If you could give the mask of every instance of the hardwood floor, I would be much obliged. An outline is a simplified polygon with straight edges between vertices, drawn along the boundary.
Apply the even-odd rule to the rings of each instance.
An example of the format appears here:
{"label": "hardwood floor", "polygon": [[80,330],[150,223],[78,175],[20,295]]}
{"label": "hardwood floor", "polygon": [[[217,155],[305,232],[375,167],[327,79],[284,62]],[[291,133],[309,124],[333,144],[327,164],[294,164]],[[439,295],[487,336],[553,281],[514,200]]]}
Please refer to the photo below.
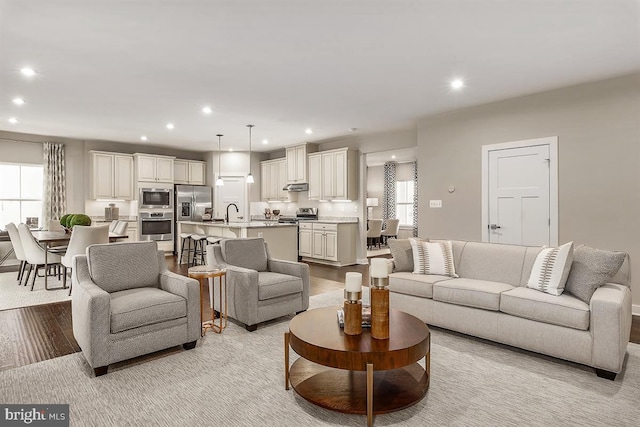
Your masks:
{"label": "hardwood floor", "polygon": [[[0,311],[0,323],[3,331],[0,335],[0,371],[14,368],[74,353],[80,350],[72,334],[71,301]],[[359,265],[339,268],[309,263],[311,279],[310,294],[315,295],[344,288],[344,277],[346,272],[351,271],[361,272],[363,276],[363,283],[368,283],[368,268],[364,265]],[[633,316],[630,342],[640,344],[640,316]],[[167,265],[170,270],[183,275],[187,275],[187,267],[183,265],[178,265],[175,257],[167,257]],[[211,313],[208,303],[208,294],[203,300],[203,311],[205,315]],[[166,350],[150,357],[158,357],[172,350]],[[123,363],[137,363],[128,361]]]}

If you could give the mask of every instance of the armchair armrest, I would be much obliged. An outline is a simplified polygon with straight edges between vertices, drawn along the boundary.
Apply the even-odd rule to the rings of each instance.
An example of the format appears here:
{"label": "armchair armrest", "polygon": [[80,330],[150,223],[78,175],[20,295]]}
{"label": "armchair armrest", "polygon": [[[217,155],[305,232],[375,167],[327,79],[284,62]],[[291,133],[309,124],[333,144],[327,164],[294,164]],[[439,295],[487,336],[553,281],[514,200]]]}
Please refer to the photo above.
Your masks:
{"label": "armchair armrest", "polygon": [[110,294],[91,281],[86,256],[78,255],[73,258],[72,265],[72,284],[73,288],[72,299],[73,334],[91,367],[100,367],[108,365],[109,355],[109,348],[108,341],[110,333]]}
{"label": "armchair armrest", "polygon": [[590,301],[590,328],[593,339],[592,366],[612,372],[619,373],[621,370],[630,336],[632,318],[631,307],[631,293],[629,287],[623,285],[608,283],[597,289]]}
{"label": "armchair armrest", "polygon": [[201,330],[200,319],[200,285],[197,280],[176,274],[165,269],[159,273],[159,287],[163,290],[182,297],[186,300],[187,312],[187,328],[188,342],[197,341],[200,337]]}
{"label": "armchair armrest", "polygon": [[227,273],[226,277],[228,290],[229,306],[232,317],[247,325],[253,325],[258,323],[258,282],[259,276],[257,271],[236,266],[229,265],[225,265]]}
{"label": "armchair armrest", "polygon": [[308,310],[310,285],[310,279],[309,266],[304,263],[283,260],[279,260],[268,258],[268,270],[274,272],[299,277],[302,279],[303,285],[302,302],[303,300],[303,310]]}

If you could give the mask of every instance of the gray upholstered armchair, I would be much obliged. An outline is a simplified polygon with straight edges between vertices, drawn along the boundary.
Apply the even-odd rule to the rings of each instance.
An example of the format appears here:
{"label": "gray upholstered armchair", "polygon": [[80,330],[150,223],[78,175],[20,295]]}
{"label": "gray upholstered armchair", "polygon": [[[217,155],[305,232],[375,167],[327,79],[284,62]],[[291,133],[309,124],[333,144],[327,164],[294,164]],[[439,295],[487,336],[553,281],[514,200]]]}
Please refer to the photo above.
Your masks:
{"label": "gray upholstered armchair", "polygon": [[[272,259],[269,254],[267,246],[262,238],[239,238],[237,239],[224,239],[217,244],[207,246],[207,265],[223,265],[227,270],[228,302],[229,316],[244,324],[247,331],[256,331],[258,323],[306,310],[309,305],[309,286],[310,280],[308,264]],[[216,300],[214,309],[219,310],[219,301]]]}
{"label": "gray upholstered armchair", "polygon": [[74,336],[97,377],[106,373],[110,364],[181,344],[186,349],[194,348],[201,332],[200,315],[200,289],[198,281],[167,271],[163,251],[158,251],[156,242],[94,244],[88,247],[85,255],[78,255],[73,258],[72,277],[73,290],[72,303],[72,319]]}

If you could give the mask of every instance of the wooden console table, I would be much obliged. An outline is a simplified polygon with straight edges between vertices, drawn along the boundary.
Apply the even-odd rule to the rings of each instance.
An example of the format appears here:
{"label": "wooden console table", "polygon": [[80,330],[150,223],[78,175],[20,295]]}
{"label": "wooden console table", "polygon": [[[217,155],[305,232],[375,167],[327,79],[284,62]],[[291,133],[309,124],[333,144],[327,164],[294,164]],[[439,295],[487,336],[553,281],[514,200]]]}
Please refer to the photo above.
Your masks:
{"label": "wooden console table", "polygon": [[[390,310],[390,339],[382,340],[372,338],[368,329],[363,329],[362,335],[346,335],[338,325],[336,314],[339,307],[326,307],[307,311],[297,316],[290,322],[289,331],[284,333],[285,365],[285,388],[289,390],[289,383],[299,395],[311,402],[325,408],[341,412],[367,415],[367,425],[372,427],[374,414],[386,413],[402,409],[417,403],[425,396],[429,386],[430,372],[430,332],[425,323],[413,316],[398,310]],[[289,368],[289,346],[300,356]],[[425,369],[416,362],[425,357]]]}

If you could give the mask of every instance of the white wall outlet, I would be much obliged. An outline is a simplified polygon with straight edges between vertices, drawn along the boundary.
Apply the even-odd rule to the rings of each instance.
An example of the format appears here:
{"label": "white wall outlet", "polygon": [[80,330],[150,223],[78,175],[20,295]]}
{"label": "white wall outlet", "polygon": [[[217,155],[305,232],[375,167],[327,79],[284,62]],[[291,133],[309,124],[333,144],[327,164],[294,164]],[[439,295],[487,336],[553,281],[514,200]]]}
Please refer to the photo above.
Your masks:
{"label": "white wall outlet", "polygon": [[442,200],[430,200],[430,208],[441,208],[442,206]]}
{"label": "white wall outlet", "polygon": [[357,213],[358,211],[358,207],[356,204],[354,207],[354,213]]}

